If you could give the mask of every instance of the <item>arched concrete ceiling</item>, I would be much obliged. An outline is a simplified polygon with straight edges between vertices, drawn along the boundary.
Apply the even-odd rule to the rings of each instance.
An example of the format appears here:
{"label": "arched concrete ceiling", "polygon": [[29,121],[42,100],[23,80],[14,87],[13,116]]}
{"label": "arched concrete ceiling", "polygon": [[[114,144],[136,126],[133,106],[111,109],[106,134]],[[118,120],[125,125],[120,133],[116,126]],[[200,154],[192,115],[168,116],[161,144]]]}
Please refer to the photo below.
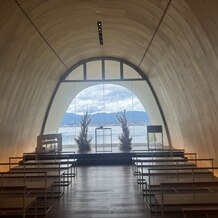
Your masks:
{"label": "arched concrete ceiling", "polygon": [[[8,156],[19,155],[23,152],[32,151],[36,143],[36,136],[39,134],[49,101],[59,79],[71,66],[84,59],[97,56],[112,56],[125,59],[139,67],[146,73],[157,94],[165,115],[170,132],[173,147],[184,147],[189,151],[197,151],[200,156],[215,157],[218,161],[218,119],[217,115],[218,103],[218,63],[217,59],[218,53],[218,0],[172,0],[165,15],[161,20],[169,0],[30,0],[0,0],[0,141],[0,160],[6,160]],[[102,21],[103,26],[104,46],[99,46],[96,21]]]}

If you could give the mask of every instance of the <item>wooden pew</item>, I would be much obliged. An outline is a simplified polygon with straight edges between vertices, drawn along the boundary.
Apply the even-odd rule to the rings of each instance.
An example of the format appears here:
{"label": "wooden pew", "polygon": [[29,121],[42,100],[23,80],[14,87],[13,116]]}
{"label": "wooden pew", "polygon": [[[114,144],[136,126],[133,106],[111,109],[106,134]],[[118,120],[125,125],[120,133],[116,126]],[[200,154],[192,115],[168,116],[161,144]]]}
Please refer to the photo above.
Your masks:
{"label": "wooden pew", "polygon": [[183,149],[163,149],[165,150],[161,149],[150,149],[148,150],[133,150],[132,155],[133,153],[133,157],[137,157],[135,156],[141,157],[139,156],[144,157],[179,157],[177,156],[182,157],[184,157],[185,150]]}
{"label": "wooden pew", "polygon": [[141,166],[145,163],[159,163],[163,164],[161,163],[172,162],[185,162],[188,160],[182,157],[141,157],[136,156],[132,158],[132,165],[133,173],[135,174],[137,170],[138,165],[139,167],[139,162]]}
{"label": "wooden pew", "polygon": [[[152,202],[152,193],[154,190],[157,191],[161,191],[161,185],[164,181],[168,183],[172,183],[174,182],[178,183],[187,182],[195,182],[197,178],[200,182],[218,182],[217,178],[213,175],[213,170],[218,169],[217,167],[194,167],[186,168],[188,167],[183,167],[177,168],[173,167],[171,168],[167,168],[168,171],[176,172],[175,175],[171,174],[170,175],[172,176],[166,176],[166,169],[162,168],[150,168],[148,169],[148,173],[145,173],[145,179],[143,176],[144,185],[142,191],[143,189],[143,195],[145,192],[146,199],[146,203],[147,203],[149,207]],[[155,172],[153,173],[149,173],[153,171]]]}
{"label": "wooden pew", "polygon": [[[26,216],[27,211],[33,207],[35,204],[34,210],[34,214],[35,218],[37,216],[36,199],[37,198],[33,197],[26,196],[27,192],[26,191],[26,186],[24,185],[19,185],[13,184],[15,185],[0,185],[0,216],[1,214],[6,215],[21,215],[25,218]],[[20,193],[19,197],[18,194],[16,197],[11,194],[15,192],[19,192]]]}
{"label": "wooden pew", "polygon": [[38,159],[40,160],[32,160],[24,161],[23,160],[22,165],[28,166],[32,165],[30,166],[47,165],[65,165],[65,166],[67,165],[68,167],[73,166],[70,169],[71,172],[67,174],[69,175],[67,176],[73,177],[77,174],[76,170],[74,166],[76,165],[77,159],[69,159],[65,160],[65,159],[47,160],[42,160]]}
{"label": "wooden pew", "polygon": [[[52,205],[48,205],[48,197],[50,197],[46,194],[50,191],[52,194],[52,199],[53,197],[53,187],[54,181],[50,180],[48,182],[47,176],[47,172],[38,171],[34,171],[18,172],[17,171],[13,172],[7,171],[9,172],[1,172],[0,175],[0,185],[8,185],[25,186],[26,190],[29,194],[29,196],[32,196],[37,197],[38,213],[44,215],[51,209]],[[43,203],[39,208],[39,199],[43,198]]]}
{"label": "wooden pew", "polygon": [[[167,160],[162,162],[160,161],[155,162],[157,161],[146,162],[144,163],[143,161],[135,163],[135,167],[134,174],[135,175],[137,176],[137,180],[138,184],[144,183],[143,182],[143,178],[142,178],[145,174],[145,172],[146,170],[148,174],[148,168],[163,168],[167,170],[168,168],[177,167],[195,167],[197,166],[193,163],[185,161],[187,160],[181,161],[180,161],[169,159],[172,161],[167,161]],[[173,174],[173,172],[170,173]]]}
{"label": "wooden pew", "polygon": [[63,152],[57,151],[59,152],[45,153],[24,153],[23,156],[23,160],[24,162],[31,161],[36,160],[34,161],[40,160],[40,161],[44,160],[45,162],[42,164],[46,163],[46,160],[49,164],[49,160],[51,161],[50,164],[54,164],[55,162],[57,163],[64,164],[65,161],[67,165],[68,164],[73,164],[73,174],[69,176],[76,176],[77,172],[77,162],[76,155],[74,151],[72,152]]}
{"label": "wooden pew", "polygon": [[[44,181],[48,184],[46,185],[53,184],[52,187],[51,195],[53,196],[60,196],[63,194],[64,190],[65,189],[61,189],[61,186],[65,186],[69,184],[69,181],[65,181],[64,176],[64,174],[66,170],[61,170],[57,171],[56,169],[45,170],[44,168],[25,168],[25,165],[17,165],[14,167],[9,167],[12,169],[6,173],[11,176],[8,176],[10,179],[19,180],[23,182],[27,181],[31,181],[32,187],[33,188],[40,190],[40,188],[46,187],[47,186],[43,186],[43,181]],[[58,190],[57,190],[55,195],[53,193],[53,188],[54,186],[58,186]],[[18,163],[0,163],[0,165],[13,165]],[[33,181],[37,181],[38,182],[34,184]],[[62,182],[61,180],[62,177]]]}
{"label": "wooden pew", "polygon": [[209,217],[210,214],[215,215],[217,215],[218,213],[218,206],[207,206],[207,207],[200,205],[196,205],[198,206],[193,206],[191,207],[189,206],[182,208],[183,218],[187,218],[189,216],[187,215],[192,215],[192,218],[194,214],[194,217],[197,217],[197,214],[206,215],[206,217]]}
{"label": "wooden pew", "polygon": [[[207,161],[212,168],[213,166],[213,159],[191,159],[165,158],[150,160],[142,158],[138,160],[140,161],[135,162],[134,173],[134,175],[137,175],[137,182],[141,183],[139,184],[143,183],[143,175],[144,177],[147,173],[148,175],[148,168],[153,168],[157,167],[167,169],[174,167],[179,167],[177,168],[186,167],[188,168],[193,167],[197,167],[196,163],[202,162],[206,162]],[[171,172],[167,174],[173,174],[176,172],[170,171]],[[155,172],[154,174],[156,175],[157,173]]]}
{"label": "wooden pew", "polygon": [[143,169],[144,168],[148,167],[147,168],[155,166],[159,166],[159,165],[168,167],[171,165],[180,166],[184,165],[185,166],[197,166],[199,162],[207,162],[210,164],[208,165],[212,167],[214,166],[213,161],[214,160],[210,158],[200,159],[191,159],[173,158],[157,158],[153,159],[143,158],[138,158],[134,163],[134,172],[136,173],[140,173],[140,168],[142,173]]}
{"label": "wooden pew", "polygon": [[[78,161],[74,159],[70,161],[68,156],[67,160],[62,159],[46,160],[42,159],[44,160],[37,159],[29,161],[24,161],[23,157],[11,157],[9,158],[9,162],[10,170],[12,171],[19,170],[17,171],[35,170],[39,171],[40,170],[44,170],[48,172],[53,172],[52,174],[48,173],[48,177],[55,176],[55,171],[59,173],[59,176],[56,178],[60,178],[57,182],[61,184],[62,186],[66,186],[70,184],[72,181],[72,177],[76,175],[75,168],[75,162]],[[21,160],[17,163],[13,163],[14,160]],[[65,180],[66,176],[70,178],[70,182],[69,180]],[[16,165],[13,168],[12,165]]]}
{"label": "wooden pew", "polygon": [[[182,182],[178,183],[174,182],[175,183],[161,183],[161,193],[156,195],[155,194],[156,210],[156,214],[158,210],[158,206],[160,207],[161,211],[162,217],[164,217],[164,212],[167,211],[179,211],[181,212],[186,210],[184,208],[188,207],[190,211],[193,206],[193,210],[197,210],[197,208],[203,207],[207,207],[216,206],[217,209],[218,207],[218,194],[213,191],[215,187],[217,192],[218,188],[218,181],[213,181],[203,182],[197,181],[195,182]],[[170,194],[165,192],[165,189],[170,187],[176,190],[180,187],[187,188],[191,189],[191,193],[178,192],[174,194]],[[208,192],[201,193],[196,189],[200,187],[204,187],[206,191],[208,188]]]}
{"label": "wooden pew", "polygon": [[65,174],[67,171],[68,173],[71,168],[72,170],[72,164],[66,165],[57,164],[55,165],[22,165],[16,166],[10,169],[10,172],[17,172],[34,171],[38,172],[42,171],[46,171],[48,175],[48,177],[53,178],[57,178],[56,183],[60,185],[61,186],[67,186],[73,181],[71,180],[65,180],[66,177]]}

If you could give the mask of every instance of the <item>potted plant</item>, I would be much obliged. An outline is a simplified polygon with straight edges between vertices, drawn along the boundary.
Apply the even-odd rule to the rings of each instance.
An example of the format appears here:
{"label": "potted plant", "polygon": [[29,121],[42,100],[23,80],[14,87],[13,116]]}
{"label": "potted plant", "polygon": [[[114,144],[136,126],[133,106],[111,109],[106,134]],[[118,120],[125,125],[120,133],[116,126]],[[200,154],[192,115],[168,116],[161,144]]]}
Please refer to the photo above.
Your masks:
{"label": "potted plant", "polygon": [[86,112],[81,119],[80,123],[81,125],[81,129],[78,137],[76,138],[74,138],[78,145],[78,148],[79,152],[86,152],[91,150],[91,145],[92,137],[88,136],[88,127],[91,121],[90,113]]}
{"label": "potted plant", "polygon": [[130,136],[130,132],[128,124],[126,117],[126,111],[124,110],[123,114],[121,111],[121,114],[116,116],[121,125],[122,131],[122,132],[118,137],[118,138],[120,142],[120,149],[124,151],[129,151],[133,148],[131,147],[132,143],[132,138]]}

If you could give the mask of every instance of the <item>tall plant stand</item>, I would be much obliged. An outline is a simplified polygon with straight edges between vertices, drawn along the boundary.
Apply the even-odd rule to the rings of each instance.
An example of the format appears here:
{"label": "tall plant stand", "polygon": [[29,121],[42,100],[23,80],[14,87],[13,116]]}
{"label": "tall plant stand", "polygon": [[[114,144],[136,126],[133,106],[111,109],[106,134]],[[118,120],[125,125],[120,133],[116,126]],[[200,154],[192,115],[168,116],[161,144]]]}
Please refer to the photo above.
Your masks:
{"label": "tall plant stand", "polygon": [[95,129],[95,147],[96,153],[99,152],[112,152],[112,128],[99,127]]}

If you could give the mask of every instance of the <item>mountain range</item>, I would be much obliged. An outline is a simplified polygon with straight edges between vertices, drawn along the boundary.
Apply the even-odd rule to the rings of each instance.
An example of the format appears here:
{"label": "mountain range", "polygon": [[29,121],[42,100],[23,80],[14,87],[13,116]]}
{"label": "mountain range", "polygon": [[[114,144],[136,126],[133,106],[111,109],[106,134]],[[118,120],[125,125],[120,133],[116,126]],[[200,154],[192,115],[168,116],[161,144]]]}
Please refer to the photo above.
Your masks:
{"label": "mountain range", "polygon": [[[100,124],[119,124],[118,119],[117,121],[116,115],[121,113],[97,113],[95,114],[91,114],[90,116],[92,120],[91,119],[91,124],[95,125],[95,124],[99,125]],[[146,112],[138,111],[126,111],[126,117],[128,122],[130,123],[139,124],[146,123],[150,123],[150,120],[148,115]],[[80,115],[72,113],[65,113],[63,117],[61,122],[61,126],[78,125],[83,115]]]}

